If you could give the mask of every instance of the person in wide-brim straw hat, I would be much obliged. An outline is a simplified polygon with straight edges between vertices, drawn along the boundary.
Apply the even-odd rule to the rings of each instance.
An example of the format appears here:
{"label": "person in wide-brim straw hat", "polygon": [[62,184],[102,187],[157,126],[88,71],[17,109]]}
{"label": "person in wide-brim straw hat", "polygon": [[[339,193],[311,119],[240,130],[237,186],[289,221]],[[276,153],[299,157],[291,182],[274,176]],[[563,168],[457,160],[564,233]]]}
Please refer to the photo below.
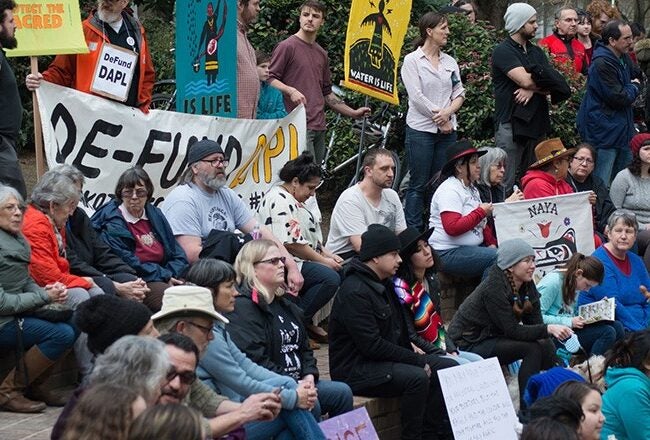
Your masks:
{"label": "person in wide-brim straw hat", "polygon": [[574,192],[572,187],[565,181],[568,171],[570,162],[576,150],[575,148],[567,149],[559,138],[553,138],[544,141],[538,144],[535,149],[535,155],[537,160],[529,166],[529,169],[522,179],[523,194],[526,199],[530,199],[565,194],[569,194]]}

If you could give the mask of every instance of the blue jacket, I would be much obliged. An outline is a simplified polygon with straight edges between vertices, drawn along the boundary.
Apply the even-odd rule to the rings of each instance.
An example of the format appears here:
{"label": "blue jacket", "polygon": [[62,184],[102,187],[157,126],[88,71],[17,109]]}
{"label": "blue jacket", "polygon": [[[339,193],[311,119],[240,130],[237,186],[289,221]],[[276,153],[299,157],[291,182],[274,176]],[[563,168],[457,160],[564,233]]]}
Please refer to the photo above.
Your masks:
{"label": "blue jacket", "polygon": [[601,432],[601,439],[606,440],[611,434],[615,435],[617,440],[633,440],[650,439],[650,388],[650,378],[637,368],[629,367],[625,368],[609,368],[604,377],[608,387],[603,396],[602,412],[606,419]]}
{"label": "blue jacket", "polygon": [[577,117],[578,130],[582,140],[597,148],[629,148],[629,143],[634,134],[633,115],[632,104],[639,93],[638,87],[631,82],[632,61],[627,54],[618,59],[613,52],[599,41],[596,45],[589,70],[586,93],[581,104]]}
{"label": "blue jacket", "polygon": [[280,393],[283,409],[295,409],[298,402],[296,389],[297,385],[295,380],[288,376],[281,375],[256,364],[243,353],[231,339],[224,324],[219,322],[214,325],[213,332],[214,338],[209,344],[205,353],[201,358],[197,372],[198,377],[207,385],[219,393],[235,401],[242,401],[252,394],[267,392],[273,392],[279,385],[284,385],[285,389]]}
{"label": "blue jacket", "polygon": [[260,94],[257,111],[257,119],[280,119],[287,115],[282,94],[279,90],[271,86],[265,82],[261,82]]}
{"label": "blue jacket", "polygon": [[639,289],[639,285],[650,286],[650,277],[642,259],[631,251],[627,253],[631,266],[631,272],[629,276],[624,275],[616,266],[602,246],[591,255],[597,258],[603,263],[605,270],[603,282],[587,291],[580,292],[577,303],[578,306],[601,300],[605,297],[616,299],[616,320],[620,322],[627,331],[637,331],[645,329],[649,323],[649,316],[650,310],[646,299]]}
{"label": "blue jacket", "polygon": [[161,265],[149,262],[145,263],[141,262],[135,254],[136,241],[127,227],[127,223],[118,208],[120,203],[115,199],[104,205],[93,214],[91,221],[100,238],[106,242],[120,258],[136,271],[137,275],[146,282],[163,281],[167,282],[171,277],[182,278],[189,265],[185,252],[176,241],[170,226],[160,209],[147,202],[145,211],[156,237],[164,247],[164,259]]}

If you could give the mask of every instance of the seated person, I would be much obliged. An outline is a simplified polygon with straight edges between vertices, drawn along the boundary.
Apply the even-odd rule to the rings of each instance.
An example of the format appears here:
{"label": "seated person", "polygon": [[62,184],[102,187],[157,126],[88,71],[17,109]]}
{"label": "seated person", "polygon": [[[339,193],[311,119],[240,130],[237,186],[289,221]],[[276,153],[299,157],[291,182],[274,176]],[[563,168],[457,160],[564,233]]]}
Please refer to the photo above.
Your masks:
{"label": "seated person", "polygon": [[[21,231],[23,223],[23,201],[18,191],[9,186],[0,185],[0,347],[1,351],[18,349],[16,315],[25,313],[50,303],[65,303],[67,296],[66,287],[61,283],[48,284],[43,288],[36,284],[28,272],[28,265],[30,261],[30,248]],[[22,341],[24,353],[20,362],[30,372],[26,380],[22,365],[12,369],[0,385],[0,409],[11,412],[30,413],[43,412],[47,404],[59,406],[65,403],[61,398],[45,391],[42,386],[50,367],[73,346],[77,333],[71,322],[52,322],[34,317],[26,316],[22,320]],[[25,397],[25,392],[29,385],[31,393]]]}
{"label": "seated person", "polygon": [[566,149],[559,138],[554,138],[543,141],[535,147],[535,154],[537,161],[530,165],[528,170],[522,178],[522,187],[525,199],[531,199],[573,193],[573,188],[565,181],[568,171],[571,158],[576,150],[574,149]]}
{"label": "seated person", "polygon": [[345,383],[319,379],[319,372],[313,352],[308,345],[308,337],[303,324],[302,312],[296,305],[284,298],[284,257],[275,243],[269,240],[260,239],[248,242],[242,248],[236,259],[234,266],[239,284],[235,310],[225,315],[230,319],[229,332],[234,342],[253,362],[277,373],[291,377],[297,381],[304,381],[308,389],[317,389],[317,400],[312,398],[313,412],[315,417],[320,420],[321,415],[327,413],[332,417],[352,410],[352,391]]}
{"label": "seated person", "polygon": [[385,226],[375,224],[362,234],[360,256],[350,261],[350,267],[335,299],[329,325],[330,339],[329,361],[332,378],[346,382],[357,395],[373,397],[400,397],[402,439],[441,438],[451,438],[451,429],[436,370],[459,365],[454,360],[435,354],[424,354],[413,349],[410,341],[408,328],[398,299],[389,280],[396,272],[401,260],[399,253],[402,244],[393,231]]}
{"label": "seated person", "polygon": [[431,203],[429,226],[434,228],[429,242],[440,258],[444,272],[463,277],[484,276],[496,260],[496,241],[491,230],[487,226],[487,218],[492,212],[492,203],[482,203],[478,189],[475,185],[480,176],[479,157],[487,153],[475,149],[469,141],[459,141],[447,149],[447,161],[441,170],[440,183],[433,196]]}
{"label": "seated person", "polygon": [[648,290],[650,283],[650,277],[642,259],[637,255],[630,251],[636,239],[638,228],[637,217],[629,211],[623,210],[617,210],[610,216],[606,230],[606,234],[609,241],[597,249],[592,255],[603,263],[605,271],[602,283],[586,292],[581,292],[578,297],[577,306],[601,300],[606,297],[613,297],[616,301],[615,317],[628,332],[638,331],[647,328],[650,322],[650,308],[648,304],[650,297]]}
{"label": "seated person", "polygon": [[303,311],[306,327],[311,337],[321,342],[327,342],[327,333],[321,328],[311,323],[313,316],[333,298],[341,281],[338,272],[341,268],[342,258],[322,247],[322,232],[313,215],[304,204],[315,192],[321,181],[321,169],[313,160],[311,153],[304,152],[297,158],[286,163],[278,174],[282,183],[271,188],[264,196],[257,211],[256,218],[259,223],[268,227],[294,258],[301,270],[304,280],[303,286],[296,300]]}
{"label": "seated person", "polygon": [[226,171],[229,161],[220,144],[212,140],[204,139],[193,144],[189,149],[187,160],[188,167],[179,180],[179,185],[168,194],[162,206],[162,210],[168,221],[176,239],[185,252],[190,264],[202,257],[207,257],[211,255],[200,255],[204,249],[204,243],[213,230],[232,233],[237,229],[246,235],[257,230],[262,238],[274,240],[279,246],[280,250],[287,260],[287,288],[294,293],[300,292],[303,284],[303,279],[299,269],[291,256],[266,226],[257,224],[251,211],[237,194],[226,185]]}
{"label": "seated person", "polygon": [[[144,281],[135,275],[136,271],[118,257],[105,242],[98,238],[89,218],[83,208],[77,207],[67,221],[66,230],[66,243],[71,273],[81,276],[91,276],[95,282],[106,294],[117,295],[130,299],[142,300],[149,291]],[[52,169],[70,178],[82,194],[85,176],[76,168],[68,164],[62,164]]]}
{"label": "seated person", "polygon": [[362,165],[363,179],[358,183],[342,192],[336,203],[331,216],[329,232],[325,249],[340,256],[344,259],[348,259],[359,253],[361,244],[361,236],[370,224],[381,224],[389,228],[397,234],[406,228],[406,223],[402,206],[397,193],[391,189],[394,177],[395,165],[390,151],[383,149],[372,149],[365,154]]}
{"label": "seated person", "polygon": [[464,350],[478,354],[485,358],[496,356],[503,366],[522,358],[518,377],[520,400],[520,409],[525,407],[523,396],[529,378],[543,369],[547,369],[553,366],[556,360],[554,344],[547,337],[552,336],[562,340],[569,338],[573,331],[567,326],[555,324],[544,324],[540,310],[539,294],[533,282],[533,276],[535,268],[535,253],[532,247],[520,239],[511,239],[500,243],[496,265],[492,266],[487,277],[483,281],[463,302],[449,325],[448,334],[457,346]]}
{"label": "seated person", "polygon": [[150,290],[141,300],[153,311],[160,310],[164,290],[168,287],[182,283],[181,279],[188,267],[188,262],[183,250],[176,241],[169,225],[161,211],[150,202],[154,188],[148,175],[141,167],[134,167],[125,171],[118,180],[115,190],[115,198],[97,210],[91,219],[94,228],[101,239],[124,261],[135,270],[137,275],[145,281]]}

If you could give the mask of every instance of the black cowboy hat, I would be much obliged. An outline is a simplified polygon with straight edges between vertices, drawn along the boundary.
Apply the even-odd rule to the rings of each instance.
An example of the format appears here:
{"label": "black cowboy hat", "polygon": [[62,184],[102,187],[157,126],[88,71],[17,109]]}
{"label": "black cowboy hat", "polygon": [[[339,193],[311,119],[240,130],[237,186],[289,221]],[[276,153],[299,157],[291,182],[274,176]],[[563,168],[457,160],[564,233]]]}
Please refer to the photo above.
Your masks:
{"label": "black cowboy hat", "polygon": [[417,244],[418,241],[421,240],[428,241],[435,227],[431,227],[421,233],[416,229],[412,227],[408,227],[398,235],[401,244],[400,249],[400,255],[403,259],[413,253],[413,250]]}
{"label": "black cowboy hat", "polygon": [[481,156],[488,153],[486,150],[477,150],[469,140],[461,140],[451,145],[446,151],[447,161],[441,170],[442,174],[449,174],[450,169],[454,167],[457,161],[462,158],[468,156],[475,155]]}

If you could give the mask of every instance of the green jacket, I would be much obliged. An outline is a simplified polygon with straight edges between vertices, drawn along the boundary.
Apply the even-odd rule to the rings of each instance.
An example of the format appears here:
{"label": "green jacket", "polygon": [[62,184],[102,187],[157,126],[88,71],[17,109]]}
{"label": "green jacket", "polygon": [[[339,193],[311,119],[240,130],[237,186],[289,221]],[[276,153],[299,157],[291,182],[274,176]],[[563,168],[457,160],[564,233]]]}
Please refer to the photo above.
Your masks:
{"label": "green jacket", "polygon": [[14,315],[42,306],[50,302],[49,297],[44,289],[38,286],[30,276],[28,270],[31,252],[29,245],[21,233],[17,236],[0,229],[0,328],[12,321]]}

